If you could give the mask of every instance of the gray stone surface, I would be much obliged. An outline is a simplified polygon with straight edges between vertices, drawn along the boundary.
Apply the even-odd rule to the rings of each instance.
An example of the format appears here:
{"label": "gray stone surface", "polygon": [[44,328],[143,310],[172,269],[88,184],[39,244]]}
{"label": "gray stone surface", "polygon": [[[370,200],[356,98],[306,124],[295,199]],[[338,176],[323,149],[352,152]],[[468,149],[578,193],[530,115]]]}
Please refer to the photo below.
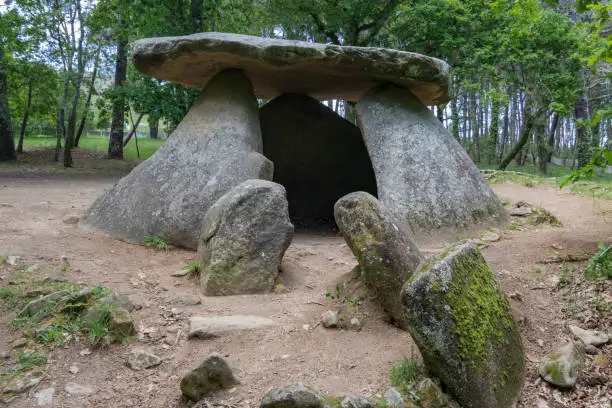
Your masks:
{"label": "gray stone surface", "polygon": [[272,326],[276,324],[273,320],[261,316],[245,315],[235,315],[231,316],[192,316],[189,320],[189,327],[188,338],[199,338],[204,339],[216,337],[223,333],[234,331],[254,329]]}
{"label": "gray stone surface", "polygon": [[406,281],[416,270],[422,259],[421,254],[409,235],[398,225],[393,216],[376,198],[365,192],[355,192],[341,198],[335,205],[334,210],[336,222],[342,234],[351,250],[356,257],[362,269],[367,288],[372,291],[377,300],[389,315],[400,327],[404,327],[404,313],[400,295],[402,286]]}
{"label": "gray stone surface", "polygon": [[286,188],[291,220],[297,229],[322,230],[335,230],[333,210],[334,203],[342,196],[355,191],[366,191],[376,196],[376,178],[359,128],[339,116],[332,110],[309,96],[297,94],[285,94],[271,101],[260,109],[264,155],[274,163],[274,175],[273,180]]}
{"label": "gray stone surface", "polygon": [[592,330],[586,330],[574,325],[570,325],[569,328],[573,335],[582,341],[585,345],[600,346],[604,345],[610,341],[610,334],[602,331]]}
{"label": "gray stone surface", "polygon": [[446,395],[434,381],[429,378],[425,378],[418,383],[414,389],[415,393],[419,396],[419,407],[424,408],[460,408],[458,404]]}
{"label": "gray stone surface", "polygon": [[250,81],[240,71],[232,70],[223,72],[210,81],[181,123],[168,140],[152,157],[142,163],[94,202],[79,224],[131,242],[140,243],[148,236],[162,236],[172,244],[192,249],[197,247],[202,219],[207,210],[221,196],[235,186],[248,179],[257,178],[272,179],[273,164],[261,155],[262,143],[257,104]]}
{"label": "gray stone surface", "polygon": [[340,403],[340,408],[375,408],[375,405],[367,399],[360,396],[352,395],[346,395]]}
{"label": "gray stone surface", "polygon": [[200,275],[202,292],[209,296],[229,295],[268,292],[272,291],[280,270],[281,260],[293,237],[294,228],[289,219],[285,188],[278,184],[263,180],[248,180],[234,188],[219,199],[207,212],[202,223],[202,230],[198,252],[198,258],[201,270]]}
{"label": "gray stone surface", "polygon": [[87,396],[92,394],[96,392],[96,388],[89,384],[82,384],[70,382],[65,385],[64,389],[67,393],[73,396]]}
{"label": "gray stone surface", "polygon": [[580,342],[568,342],[549,353],[541,360],[538,369],[539,375],[546,381],[554,385],[565,388],[570,388],[574,387],[584,365],[586,360],[585,349],[585,345]]}
{"label": "gray stone surface", "polygon": [[465,234],[466,231],[502,224],[507,220],[507,215],[502,205],[462,147],[446,130],[428,109],[410,92],[393,85],[379,86],[367,93],[357,105],[358,120],[376,175],[379,200],[393,212],[401,223],[411,229],[418,244]]}
{"label": "gray stone surface", "polygon": [[180,384],[180,388],[183,395],[187,398],[194,401],[198,401],[204,397],[222,389],[230,388],[238,384],[230,368],[224,359],[217,353],[213,353],[206,358],[199,366],[184,376]]}
{"label": "gray stone surface", "polygon": [[133,48],[133,59],[136,67],[144,73],[157,78],[179,83],[199,89],[221,70],[231,68],[243,69],[253,82],[256,95],[267,100],[284,93],[304,93],[320,99],[342,99],[356,101],[366,91],[379,84],[392,82],[410,89],[428,106],[447,102],[450,83],[450,68],[444,61],[418,54],[388,49],[342,46],[256,37],[234,34],[208,32],[179,37],[148,38],[136,41]]}
{"label": "gray stone surface", "polygon": [[135,370],[142,370],[151,368],[157,366],[162,362],[161,358],[151,353],[141,349],[135,349],[130,352],[128,358],[127,363],[129,367]]}
{"label": "gray stone surface", "polygon": [[302,383],[298,383],[293,385],[285,387],[274,388],[265,394],[260,404],[260,408],[326,408],[325,400],[325,396],[317,390]]}
{"label": "gray stone surface", "polygon": [[402,408],[406,407],[402,396],[399,391],[394,388],[390,388],[385,394],[384,399],[387,407],[392,408]]}
{"label": "gray stone surface", "polygon": [[62,291],[57,291],[30,302],[20,311],[19,316],[21,317],[28,316],[32,316],[36,314],[44,312],[48,308],[53,306],[60,300],[65,297],[70,295],[70,292],[67,290],[60,290]]}
{"label": "gray stone surface", "polygon": [[338,325],[338,313],[334,311],[326,311],[323,315],[321,320],[322,324],[325,328],[336,328]]}
{"label": "gray stone surface", "polygon": [[474,408],[510,408],[516,406],[523,386],[524,366],[524,354],[519,330],[507,300],[498,283],[475,244],[469,241],[456,244],[445,251],[426,260],[403,288],[402,295],[409,330],[422,355],[428,372],[440,379],[451,396],[462,406]]}

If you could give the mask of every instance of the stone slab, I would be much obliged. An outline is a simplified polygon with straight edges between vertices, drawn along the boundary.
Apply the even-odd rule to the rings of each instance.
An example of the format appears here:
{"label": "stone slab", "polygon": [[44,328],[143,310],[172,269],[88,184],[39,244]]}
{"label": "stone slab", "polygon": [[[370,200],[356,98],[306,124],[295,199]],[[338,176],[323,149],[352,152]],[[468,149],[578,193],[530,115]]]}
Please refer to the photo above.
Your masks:
{"label": "stone slab", "polygon": [[411,90],[425,105],[436,105],[449,101],[450,67],[444,61],[414,53],[380,48],[345,46],[266,38],[234,34],[209,32],[176,37],[162,37],[142,39],[135,42],[133,48],[133,60],[138,70],[153,77],[201,89],[217,74],[224,69],[243,69],[253,83],[255,93],[259,98],[270,99],[284,93],[303,93],[319,99],[340,99],[358,101],[365,92],[378,85],[391,82]]}
{"label": "stone slab", "polygon": [[190,318],[190,326],[188,334],[188,338],[199,338],[203,339],[216,337],[223,333],[234,331],[263,328],[277,324],[272,320],[264,317],[251,315],[234,315],[232,316],[194,316]]}

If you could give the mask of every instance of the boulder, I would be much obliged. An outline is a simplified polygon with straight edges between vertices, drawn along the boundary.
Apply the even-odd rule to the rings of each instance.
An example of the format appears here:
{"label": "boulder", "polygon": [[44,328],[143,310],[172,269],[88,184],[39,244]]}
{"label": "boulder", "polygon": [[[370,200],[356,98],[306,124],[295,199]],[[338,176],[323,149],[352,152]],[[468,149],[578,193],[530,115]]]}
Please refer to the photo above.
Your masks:
{"label": "boulder", "polygon": [[409,330],[422,355],[428,371],[440,379],[451,396],[462,406],[474,408],[485,408],[489,407],[506,408],[514,407],[519,399],[523,384],[524,356],[520,333],[507,300],[499,285],[474,242],[468,241],[456,244],[445,251],[426,260],[419,269],[406,283],[402,291],[402,296]]}
{"label": "boulder", "polygon": [[209,356],[196,368],[184,376],[180,384],[180,388],[183,395],[187,398],[194,401],[198,401],[204,397],[222,389],[230,388],[238,384],[230,368],[223,358],[218,353],[214,353]]}
{"label": "boulder", "polygon": [[462,146],[455,140],[427,107],[411,92],[394,85],[384,85],[369,91],[356,106],[358,121],[376,174],[378,198],[396,217],[400,224],[411,229],[418,244],[463,235],[472,230],[504,224],[507,219],[506,211]]}
{"label": "boulder", "polygon": [[403,309],[400,296],[401,288],[406,281],[416,270],[422,258],[418,249],[411,239],[396,222],[394,218],[376,198],[365,192],[355,192],[343,197],[335,204],[334,211],[336,222],[345,240],[362,268],[367,288],[372,291],[374,295],[383,308],[400,327],[404,327]]}
{"label": "boulder", "polygon": [[342,196],[355,191],[366,191],[376,196],[376,181],[373,169],[359,128],[338,115],[334,111],[318,101],[306,95],[294,94],[285,94],[271,101],[260,109],[264,155],[274,162],[274,181],[286,187],[291,219],[296,229],[321,230],[335,229],[333,210],[334,203]]}
{"label": "boulder", "polygon": [[70,291],[66,290],[59,290],[61,291],[54,292],[40,298],[32,301],[27,304],[19,313],[19,317],[35,316],[35,315],[47,313],[52,308],[61,300],[66,297],[70,295]]}
{"label": "boulder", "polygon": [[261,316],[245,315],[235,315],[231,316],[192,316],[189,320],[189,327],[188,338],[195,338],[206,339],[218,337],[221,334],[233,331],[248,330],[272,326],[276,324],[273,320]]}
{"label": "boulder", "polygon": [[585,345],[580,342],[569,342],[553,350],[541,360],[538,369],[539,375],[546,381],[554,385],[565,388],[570,388],[574,387],[584,365],[586,360]]}
{"label": "boulder", "polygon": [[360,396],[352,395],[346,395],[340,403],[339,408],[375,408],[375,405],[367,399]]}
{"label": "boulder", "polygon": [[297,93],[308,94],[321,100],[338,99],[357,101],[363,93],[377,85],[392,82],[409,89],[427,105],[436,105],[448,101],[448,92],[450,85],[450,68],[444,61],[414,53],[378,48],[368,48],[266,38],[234,34],[207,32],[178,37],[149,38],[136,41],[133,47],[133,61],[138,70],[153,77],[182,84],[199,89],[223,69],[236,68],[243,69],[253,83],[256,95],[264,99],[271,99],[283,93]]}
{"label": "boulder", "polygon": [[279,273],[282,258],[292,239],[294,230],[289,218],[285,189],[280,185],[264,180],[248,180],[234,188],[219,199],[208,211],[203,219],[198,254],[201,271],[200,275],[202,292],[209,296],[228,295],[271,292]]}
{"label": "boulder", "polygon": [[458,404],[446,395],[434,381],[428,377],[422,380],[415,386],[414,391],[419,397],[419,407],[424,408],[460,408]]}
{"label": "boulder", "polygon": [[317,390],[301,383],[285,387],[273,388],[265,394],[260,404],[260,408],[327,408],[325,401],[325,396]]}
{"label": "boulder", "polygon": [[239,70],[228,70],[220,73],[211,80],[167,142],[150,158],[139,165],[93,203],[80,221],[81,225],[133,243],[140,243],[148,236],[162,236],[171,244],[192,249],[197,248],[203,215],[225,193],[245,180],[255,178],[272,179],[273,164],[261,155],[262,143],[257,103],[249,79]]}

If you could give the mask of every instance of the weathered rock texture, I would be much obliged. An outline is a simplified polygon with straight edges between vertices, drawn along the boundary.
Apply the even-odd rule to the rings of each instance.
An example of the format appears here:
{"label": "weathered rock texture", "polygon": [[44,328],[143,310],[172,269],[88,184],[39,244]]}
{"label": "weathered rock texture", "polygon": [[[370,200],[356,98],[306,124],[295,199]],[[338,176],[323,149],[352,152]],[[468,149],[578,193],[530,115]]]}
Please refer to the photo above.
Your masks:
{"label": "weathered rock texture", "polygon": [[385,85],[376,88],[367,93],[357,105],[358,119],[376,176],[379,200],[405,225],[411,229],[418,243],[430,241],[435,238],[455,236],[473,228],[495,225],[504,222],[507,216],[502,205],[459,143],[451,137],[442,125],[418,98],[405,89],[392,85]]}
{"label": "weathered rock texture", "polygon": [[259,408],[326,408],[325,396],[317,390],[301,383],[299,383],[285,387],[274,388],[264,395]]}
{"label": "weathered rock texture", "polygon": [[400,327],[404,327],[404,314],[401,298],[401,290],[404,283],[416,270],[422,258],[418,249],[411,239],[395,221],[393,217],[387,210],[376,198],[365,192],[355,192],[342,197],[335,205],[334,209],[336,222],[342,234],[362,268],[366,285],[373,293],[383,308]]}
{"label": "weathered rock texture", "polygon": [[586,361],[585,346],[583,342],[573,342],[571,341],[561,346],[545,356],[540,362],[538,369],[539,375],[546,381],[559,387],[570,388],[574,387],[580,375]]}
{"label": "weathered rock texture", "polygon": [[204,295],[227,295],[268,292],[274,288],[275,280],[279,275],[281,260],[293,237],[294,228],[289,219],[288,207],[285,189],[280,185],[266,180],[248,180],[234,188],[220,198],[207,212],[202,223],[202,229],[198,251],[201,271],[201,288]]}
{"label": "weathered rock texture", "polygon": [[80,224],[131,242],[142,242],[146,236],[153,235],[165,237],[170,243],[192,249],[197,248],[202,218],[206,211],[216,200],[233,187],[248,179],[258,178],[272,179],[273,164],[261,155],[262,143],[257,105],[249,79],[238,70],[229,70],[217,75],[208,85],[167,142],[149,159],[142,163],[94,202]]}
{"label": "weathered rock texture", "polygon": [[316,229],[323,227],[335,227],[333,212],[334,203],[341,197],[353,191],[366,191],[376,196],[376,181],[373,169],[359,129],[355,126],[318,101],[306,95],[288,94],[279,97],[260,108],[264,155],[274,163],[274,181],[284,186],[287,191],[291,219],[297,229],[301,228]]}
{"label": "weathered rock texture", "polygon": [[402,294],[409,331],[420,350],[429,372],[438,377],[461,406],[475,408],[506,408],[515,406],[519,398],[523,383],[524,363],[523,349],[519,331],[506,298],[481,254],[473,242],[465,242],[455,245],[443,253],[427,260],[404,286]]}
{"label": "weathered rock texture", "polygon": [[283,93],[304,93],[320,99],[342,99],[356,101],[366,91],[379,84],[390,82],[409,88],[427,105],[435,105],[448,101],[448,91],[450,83],[449,67],[444,61],[418,54],[388,49],[330,45],[307,42],[282,40],[241,35],[209,32],[180,37],[165,37],[144,39],[134,42],[133,59],[137,68],[147,75],[201,89],[219,71],[230,68],[242,68],[253,82],[256,95],[269,100]]}
{"label": "weathered rock texture", "polygon": [[208,339],[217,337],[222,334],[234,331],[257,329],[275,325],[276,323],[272,320],[264,317],[251,315],[235,315],[231,316],[192,316],[189,320],[189,327],[188,338],[193,338]]}
{"label": "weathered rock texture", "polygon": [[239,383],[234,376],[226,361],[217,353],[214,353],[209,356],[196,368],[185,375],[181,381],[180,388],[183,395],[190,400],[197,401],[219,390],[233,387]]}

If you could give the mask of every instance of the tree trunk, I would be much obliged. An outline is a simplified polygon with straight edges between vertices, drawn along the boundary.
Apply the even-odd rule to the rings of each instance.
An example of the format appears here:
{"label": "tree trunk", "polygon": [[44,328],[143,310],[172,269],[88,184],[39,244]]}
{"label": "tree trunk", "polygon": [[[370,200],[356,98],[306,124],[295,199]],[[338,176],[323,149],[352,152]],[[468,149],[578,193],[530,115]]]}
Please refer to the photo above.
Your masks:
{"label": "tree trunk", "polygon": [[62,140],[64,139],[66,131],[65,124],[65,108],[68,96],[70,77],[69,73],[65,73],[66,77],[61,101],[58,108],[57,123],[57,139],[55,153],[54,157],[54,161],[59,161],[59,157],[62,146]]}
{"label": "tree trunk", "polygon": [[443,117],[445,105],[438,105],[437,108],[437,117],[439,121],[443,124],[444,124],[444,117]]}
{"label": "tree trunk", "polygon": [[530,105],[530,102],[528,98],[526,98],[525,105],[523,112],[525,116],[523,123],[521,127],[519,140],[511,151],[502,161],[499,167],[500,170],[505,170],[509,163],[514,159],[527,143],[532,135],[534,124],[534,118],[535,116]]}
{"label": "tree trunk", "polygon": [[582,167],[588,163],[589,159],[589,129],[587,103],[586,96],[582,95],[576,102],[574,109],[576,124],[576,157],[578,161],[578,167]]}
{"label": "tree trunk", "polygon": [[20,135],[17,150],[18,153],[23,153],[23,147],[24,139],[28,121],[32,98],[32,82],[31,79],[28,83],[28,93],[26,107],[23,117],[20,130]]}
{"label": "tree trunk", "polygon": [[74,146],[78,147],[80,140],[82,136],[91,103],[92,95],[95,89],[95,83],[97,75],[101,48],[99,47],[96,54],[90,87],[89,88],[87,97],[83,113],[80,122],[76,136]]}
{"label": "tree trunk", "polygon": [[[151,139],[158,139],[159,135],[159,119],[157,118],[153,118],[149,115],[149,134]],[[339,100],[338,103],[339,105]]]}
{"label": "tree trunk", "polygon": [[202,15],[203,4],[203,0],[191,0],[190,10],[191,30],[192,33],[196,33],[202,31],[203,16]]}
{"label": "tree trunk", "polygon": [[548,149],[546,127],[546,121],[545,117],[538,117],[535,121],[534,125],[534,129],[536,144],[537,159],[540,172],[545,175],[547,174],[548,154]]}
{"label": "tree trunk", "polygon": [[[14,160],[16,157],[13,134],[12,123],[8,103],[8,91],[7,78],[5,72],[0,72],[0,161]],[[0,52],[4,52],[1,49]]]}
{"label": "tree trunk", "polygon": [[470,118],[472,132],[473,154],[473,158],[475,163],[480,163],[479,135],[478,113],[476,93],[474,90],[471,95]]}
{"label": "tree trunk", "polygon": [[497,162],[501,162],[506,144],[509,142],[509,102],[504,109],[503,128],[502,135],[502,139],[499,151],[499,155],[497,157]]}
{"label": "tree trunk", "polygon": [[492,115],[489,135],[490,139],[488,159],[488,163],[491,164],[493,163],[496,157],[497,147],[498,141],[499,125],[500,103],[495,98],[492,102]]}
{"label": "tree trunk", "polygon": [[[124,97],[120,95],[113,100],[113,113],[108,152],[108,158],[123,159],[123,143],[125,112],[125,104]],[[122,88],[126,79],[127,63],[127,41],[121,39],[117,45],[116,69],[115,74],[115,87]]]}
{"label": "tree trunk", "polygon": [[547,143],[548,148],[547,161],[549,163],[551,162],[554,150],[555,144],[555,135],[558,127],[559,117],[556,111],[553,115]]}
{"label": "tree trunk", "polygon": [[124,142],[124,147],[126,146],[134,135],[144,115],[144,113],[141,113],[134,124],[132,129],[126,138]]}
{"label": "tree trunk", "polygon": [[451,98],[451,112],[452,130],[452,134],[455,139],[460,142],[459,127],[459,115],[457,105],[456,97]]}

